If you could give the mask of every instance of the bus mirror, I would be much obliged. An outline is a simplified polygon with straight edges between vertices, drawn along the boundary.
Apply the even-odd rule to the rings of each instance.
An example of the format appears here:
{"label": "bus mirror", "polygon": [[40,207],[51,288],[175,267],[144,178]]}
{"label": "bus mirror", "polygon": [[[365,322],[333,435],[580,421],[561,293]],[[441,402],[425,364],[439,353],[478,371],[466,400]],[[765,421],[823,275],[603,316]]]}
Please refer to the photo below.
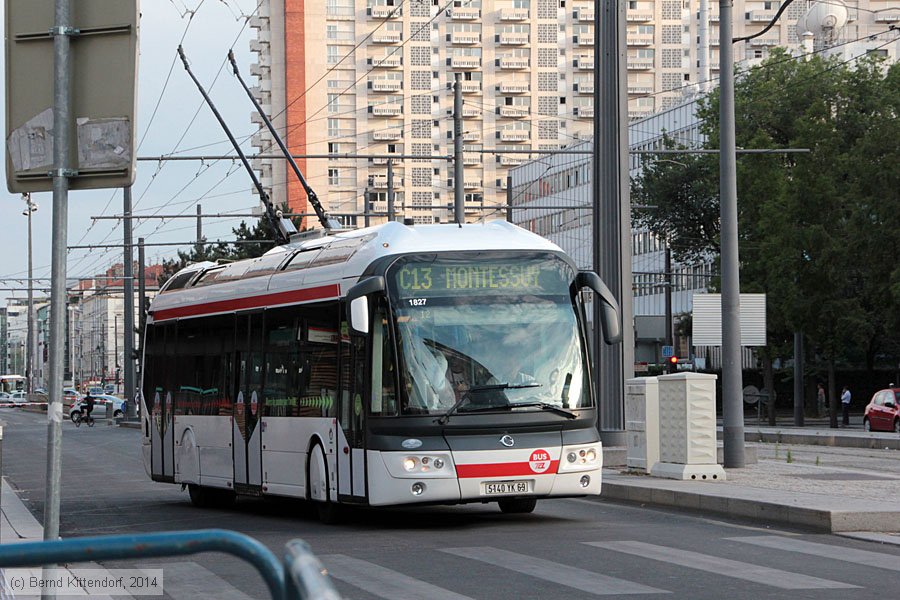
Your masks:
{"label": "bus mirror", "polygon": [[363,279],[348,291],[346,298],[349,309],[349,327],[355,333],[366,336],[369,332],[369,322],[368,295],[384,291],[385,287],[384,277],[376,276]]}
{"label": "bus mirror", "polygon": [[365,296],[354,298],[350,303],[349,320],[350,328],[355,332],[366,336],[369,332],[368,298]]}
{"label": "bus mirror", "polygon": [[605,342],[609,345],[622,341],[622,332],[618,304],[613,295],[598,275],[591,271],[582,271],[577,274],[575,281],[576,291],[586,287],[592,290],[600,301],[601,315],[601,323]]}

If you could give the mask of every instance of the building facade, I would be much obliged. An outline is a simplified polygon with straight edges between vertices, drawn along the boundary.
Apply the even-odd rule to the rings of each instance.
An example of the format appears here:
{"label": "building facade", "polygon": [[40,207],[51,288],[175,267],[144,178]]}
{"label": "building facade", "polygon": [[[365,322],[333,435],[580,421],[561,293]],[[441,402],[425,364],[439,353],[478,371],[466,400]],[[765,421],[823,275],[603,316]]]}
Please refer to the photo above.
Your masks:
{"label": "building facade", "polygon": [[[250,23],[257,35],[250,45],[257,58],[250,71],[259,79],[255,93],[294,153],[318,156],[297,162],[327,208],[350,225],[361,225],[368,197],[376,214],[387,210],[388,172],[390,167],[397,210],[421,223],[449,219],[453,200],[452,164],[444,158],[453,153],[452,86],[456,73],[462,77],[466,219],[475,220],[503,215],[490,207],[506,203],[508,170],[529,157],[521,154],[503,154],[503,150],[553,150],[589,137],[593,120],[594,0],[264,0]],[[674,107],[718,77],[718,3],[694,0],[627,0],[627,85],[629,118],[638,119]],[[817,26],[812,46],[826,42],[846,52],[860,44],[895,58],[897,46],[887,28],[900,19],[895,0],[834,1],[826,4],[846,13],[846,23],[837,29]],[[762,36],[736,45],[735,60],[749,64],[765,59],[773,47],[801,48],[805,41],[797,23],[811,3],[801,0],[789,6],[774,26]],[[257,160],[255,165],[277,204],[287,203],[296,212],[310,213],[301,188],[282,160]],[[775,17],[781,2],[736,0],[734,7],[736,37],[759,33]],[[276,147],[267,130],[253,136],[253,145],[263,153]]]}

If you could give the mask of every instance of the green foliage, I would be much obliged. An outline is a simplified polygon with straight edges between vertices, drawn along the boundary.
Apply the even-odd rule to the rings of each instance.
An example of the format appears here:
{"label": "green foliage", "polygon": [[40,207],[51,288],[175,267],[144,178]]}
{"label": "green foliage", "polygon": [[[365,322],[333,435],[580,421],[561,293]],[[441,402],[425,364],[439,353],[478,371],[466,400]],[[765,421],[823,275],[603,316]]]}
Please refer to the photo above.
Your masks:
{"label": "green foliage", "polygon": [[[847,63],[818,57],[802,62],[777,49],[768,60],[738,77],[735,88],[736,144],[745,148],[806,148],[810,153],[738,155],[738,201],[742,292],[767,292],[770,357],[790,348],[793,330],[803,330],[812,349],[814,369],[818,360],[847,364],[864,362],[870,370],[878,358],[897,365],[900,349],[895,333],[900,325],[900,191],[900,63],[887,68],[876,58]],[[636,212],[636,222],[671,240],[674,258],[687,263],[718,254],[718,191],[718,156],[668,155],[652,164],[633,183],[634,202],[659,208]],[[710,149],[718,147],[719,99],[717,90],[704,101],[699,112]]]}

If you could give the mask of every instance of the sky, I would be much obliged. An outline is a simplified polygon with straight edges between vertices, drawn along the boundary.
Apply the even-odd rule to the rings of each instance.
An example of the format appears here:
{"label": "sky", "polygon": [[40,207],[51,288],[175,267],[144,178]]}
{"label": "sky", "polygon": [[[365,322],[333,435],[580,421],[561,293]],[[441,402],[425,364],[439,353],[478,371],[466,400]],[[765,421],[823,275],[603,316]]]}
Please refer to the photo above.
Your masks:
{"label": "sky", "polygon": [[[193,70],[239,141],[257,130],[250,120],[253,106],[230,69],[221,69],[232,46],[243,77],[251,86],[250,65],[255,59],[248,46],[255,33],[246,23],[246,17],[256,11],[258,0],[141,0],[141,8],[137,127],[138,156],[158,156],[172,153],[217,155],[234,154],[228,140],[178,59],[176,50],[181,40]],[[258,206],[258,197],[251,194],[252,183],[240,163],[174,162],[138,162],[133,192],[133,214],[195,214],[198,201],[204,213],[247,213]],[[120,220],[91,220],[94,215],[122,215],[123,201],[122,190],[103,189],[69,192],[68,245],[123,243],[123,232]],[[8,193],[4,185],[0,195],[0,307],[6,304],[5,297],[25,297],[27,281],[10,282],[10,278],[27,277],[27,219],[22,213],[25,207],[21,195]],[[50,277],[52,194],[44,191],[31,197],[39,207],[33,218],[33,262],[35,279]],[[143,236],[146,242],[189,242],[196,234],[196,219],[147,220],[134,223],[134,241]],[[67,276],[86,277],[102,273],[113,264],[122,262],[122,250],[76,249],[68,251]],[[231,231],[242,219],[204,219],[202,232],[207,239],[233,239]],[[176,247],[146,247],[147,262],[151,264],[175,255]],[[35,282],[35,287],[49,287],[49,279]],[[5,161],[0,161],[2,181],[6,180]],[[0,3],[0,14],[5,18],[5,3]],[[250,153],[253,149],[245,142],[243,150]]]}

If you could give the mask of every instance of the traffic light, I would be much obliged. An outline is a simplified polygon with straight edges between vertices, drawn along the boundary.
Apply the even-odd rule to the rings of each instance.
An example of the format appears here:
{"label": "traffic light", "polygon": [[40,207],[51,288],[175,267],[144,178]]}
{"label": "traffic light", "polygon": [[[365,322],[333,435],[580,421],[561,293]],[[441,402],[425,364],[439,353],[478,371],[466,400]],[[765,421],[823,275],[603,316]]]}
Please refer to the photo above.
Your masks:
{"label": "traffic light", "polygon": [[675,365],[677,364],[679,359],[678,358],[677,356],[673,356],[669,358],[669,360],[670,364]]}

